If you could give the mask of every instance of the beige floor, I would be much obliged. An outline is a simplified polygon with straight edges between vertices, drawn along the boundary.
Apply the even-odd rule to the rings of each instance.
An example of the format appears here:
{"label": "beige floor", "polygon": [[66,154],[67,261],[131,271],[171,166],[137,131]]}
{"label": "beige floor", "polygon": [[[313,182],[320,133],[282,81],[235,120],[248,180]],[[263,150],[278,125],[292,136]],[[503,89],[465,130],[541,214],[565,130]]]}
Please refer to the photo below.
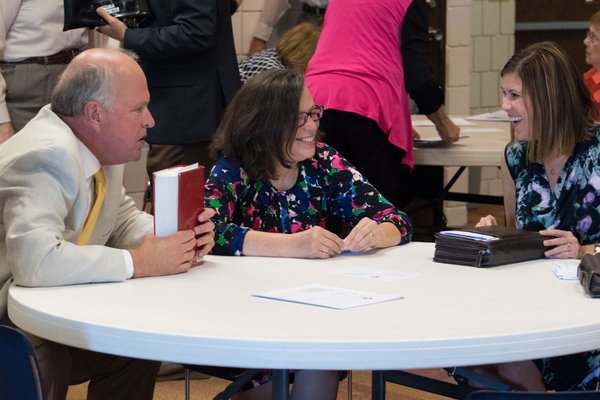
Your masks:
{"label": "beige floor", "polygon": [[[215,378],[191,381],[191,400],[210,400],[224,389],[228,382]],[[446,398],[425,392],[403,387],[398,385],[388,384],[386,400],[442,400]],[[179,400],[185,398],[184,381],[157,382],[154,395],[154,400]],[[353,379],[352,400],[370,400],[371,376],[370,371],[353,371]],[[69,390],[67,400],[85,400],[87,384],[72,386]],[[430,370],[419,370],[418,373],[449,382],[453,382],[452,378],[447,376],[446,371],[439,369],[432,369]],[[340,385],[337,400],[343,400],[348,399],[347,390],[347,382],[345,379]]]}

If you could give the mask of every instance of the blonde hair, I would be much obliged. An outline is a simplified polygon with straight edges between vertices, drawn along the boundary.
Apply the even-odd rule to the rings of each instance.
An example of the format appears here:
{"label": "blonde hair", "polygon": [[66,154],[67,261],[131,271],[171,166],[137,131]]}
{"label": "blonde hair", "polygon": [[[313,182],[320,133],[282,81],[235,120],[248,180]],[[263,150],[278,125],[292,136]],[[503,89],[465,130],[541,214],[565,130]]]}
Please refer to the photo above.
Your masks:
{"label": "blonde hair", "polygon": [[284,34],[280,39],[276,47],[276,51],[279,61],[287,68],[296,70],[305,73],[308,64],[316,49],[317,43],[321,33],[321,28],[311,23],[305,22],[295,26]]}
{"label": "blonde hair", "polygon": [[592,16],[590,20],[590,24],[593,25],[596,29],[600,30],[600,11],[598,11]]}
{"label": "blonde hair", "polygon": [[[587,140],[593,136],[589,129],[595,122],[597,114],[591,95],[573,61],[558,45],[552,42],[540,42],[521,50],[511,57],[501,72],[501,76],[515,73],[522,80],[522,95],[530,100],[524,103],[529,116],[530,145],[528,147],[528,158],[530,162],[540,161],[556,153],[561,155],[570,154],[577,143]],[[511,129],[512,140],[514,141],[514,134]]]}

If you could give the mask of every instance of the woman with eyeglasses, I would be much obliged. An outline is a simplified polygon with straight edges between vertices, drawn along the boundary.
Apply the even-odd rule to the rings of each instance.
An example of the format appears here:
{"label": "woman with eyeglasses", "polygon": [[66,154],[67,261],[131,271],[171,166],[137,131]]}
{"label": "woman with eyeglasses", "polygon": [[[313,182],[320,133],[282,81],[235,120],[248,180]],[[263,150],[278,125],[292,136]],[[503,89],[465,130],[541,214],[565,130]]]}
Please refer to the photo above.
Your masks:
{"label": "woman with eyeglasses", "polygon": [[590,20],[590,27],[584,40],[585,49],[585,60],[587,64],[592,65],[591,69],[584,73],[584,81],[591,93],[597,110],[600,115],[600,11],[595,13]]}
{"label": "woman with eyeglasses", "polygon": [[[293,257],[302,258],[329,258],[341,253],[345,248],[353,252],[360,252],[370,248],[382,248],[410,242],[412,230],[410,219],[379,194],[350,163],[332,148],[320,141],[319,120],[323,113],[323,107],[314,104],[301,73],[291,70],[264,71],[246,83],[236,95],[227,109],[222,122],[213,138],[212,149],[219,159],[208,178],[205,187],[205,206],[218,211],[213,220],[217,227],[213,254]],[[325,229],[327,218],[333,214],[346,221],[353,227],[345,240]]]}
{"label": "woman with eyeglasses", "polygon": [[[217,213],[212,220],[216,224],[213,253],[218,255],[259,256],[308,258],[329,258],[341,253],[344,248],[356,252],[408,243],[411,237],[412,227],[409,218],[380,195],[353,166],[332,148],[320,141],[319,120],[323,113],[323,107],[315,105],[305,85],[302,73],[287,69],[264,71],[248,81],[238,92],[228,107],[221,123],[213,138],[212,149],[217,160],[205,185],[205,207],[215,209]],[[291,399],[335,400],[339,379],[338,371],[295,370]],[[254,388],[236,395],[235,399],[270,399],[269,371],[265,371],[263,378],[254,383]],[[327,218],[332,215],[339,216],[353,227],[345,240],[325,229]]]}

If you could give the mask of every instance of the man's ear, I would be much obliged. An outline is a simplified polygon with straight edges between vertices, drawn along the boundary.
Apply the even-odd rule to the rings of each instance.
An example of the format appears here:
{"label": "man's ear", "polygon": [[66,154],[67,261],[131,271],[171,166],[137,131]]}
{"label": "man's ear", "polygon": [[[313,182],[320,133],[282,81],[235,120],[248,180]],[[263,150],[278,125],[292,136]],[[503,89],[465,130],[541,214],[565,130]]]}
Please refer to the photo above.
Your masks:
{"label": "man's ear", "polygon": [[93,126],[95,130],[99,130],[99,125],[102,119],[104,114],[104,110],[102,106],[96,101],[90,101],[84,105],[84,116],[87,122]]}

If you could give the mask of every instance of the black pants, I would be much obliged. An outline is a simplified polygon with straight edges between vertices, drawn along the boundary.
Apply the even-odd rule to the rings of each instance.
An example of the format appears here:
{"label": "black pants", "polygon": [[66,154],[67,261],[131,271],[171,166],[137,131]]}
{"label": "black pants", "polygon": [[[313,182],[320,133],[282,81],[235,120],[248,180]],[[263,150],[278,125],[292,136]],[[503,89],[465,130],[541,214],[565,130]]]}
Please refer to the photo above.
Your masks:
{"label": "black pants", "polygon": [[321,128],[325,134],[325,141],[343,155],[348,161],[354,165],[359,172],[389,201],[397,206],[397,195],[401,188],[401,181],[409,172],[408,168],[402,164],[405,151],[388,142],[388,136],[378,125],[374,120],[354,113],[345,112],[333,109],[327,109],[321,120]]}

